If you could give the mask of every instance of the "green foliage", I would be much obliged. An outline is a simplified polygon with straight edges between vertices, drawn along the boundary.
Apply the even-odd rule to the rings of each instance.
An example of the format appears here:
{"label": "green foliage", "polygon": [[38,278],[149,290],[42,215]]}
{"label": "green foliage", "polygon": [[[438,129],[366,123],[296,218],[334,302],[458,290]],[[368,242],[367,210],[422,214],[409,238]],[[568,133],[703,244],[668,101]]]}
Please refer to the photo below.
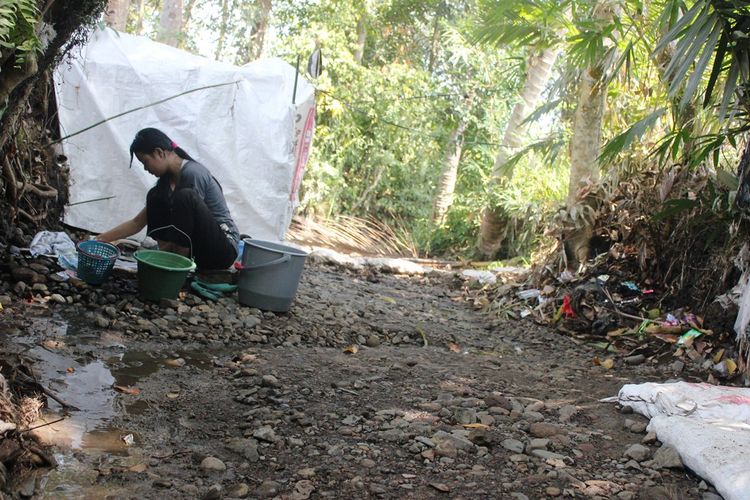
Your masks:
{"label": "green foliage", "polygon": [[35,31],[40,15],[35,0],[0,0],[0,63],[4,62],[10,55],[14,56],[14,65],[19,66],[32,54],[40,49],[40,42]]}

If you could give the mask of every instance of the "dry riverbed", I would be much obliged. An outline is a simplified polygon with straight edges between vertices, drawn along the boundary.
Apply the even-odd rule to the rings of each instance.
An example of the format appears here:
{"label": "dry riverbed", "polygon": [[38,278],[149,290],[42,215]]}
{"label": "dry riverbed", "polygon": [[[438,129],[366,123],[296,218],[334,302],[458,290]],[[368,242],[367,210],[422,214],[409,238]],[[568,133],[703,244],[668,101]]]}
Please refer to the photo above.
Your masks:
{"label": "dry riverbed", "polygon": [[421,498],[718,498],[711,487],[685,469],[645,431],[645,419],[598,399],[615,395],[624,382],[665,381],[671,377],[659,364],[608,370],[591,363],[597,352],[528,321],[494,321],[466,306],[462,280],[448,272],[423,276],[400,276],[309,263],[304,273],[295,304],[288,314],[271,314],[238,305],[234,296],[210,303],[193,295],[155,305],[138,301],[134,276],[119,275],[98,289],[54,280],[49,264],[11,265],[0,288],[0,330],[4,350],[31,359],[40,382],[77,410],[66,411],[51,399],[43,420],[65,419],[34,431],[53,448],[58,468],[11,478],[16,492],[47,498],[339,498],[398,497]]}

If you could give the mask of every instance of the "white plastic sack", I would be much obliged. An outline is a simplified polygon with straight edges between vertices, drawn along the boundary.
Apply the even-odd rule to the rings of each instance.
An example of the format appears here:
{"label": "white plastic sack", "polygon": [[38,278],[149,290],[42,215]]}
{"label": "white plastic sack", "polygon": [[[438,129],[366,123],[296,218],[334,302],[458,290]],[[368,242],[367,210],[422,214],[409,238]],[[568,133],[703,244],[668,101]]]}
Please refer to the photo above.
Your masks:
{"label": "white plastic sack", "polygon": [[681,382],[662,384],[653,383],[629,384],[622,387],[616,399],[620,404],[630,406],[637,412],[652,419],[647,430],[655,432],[659,441],[675,448],[686,466],[711,483],[726,500],[745,499],[750,485],[750,395],[750,389]]}
{"label": "white plastic sack", "polygon": [[[144,108],[113,119],[63,141],[63,146],[71,167],[70,204],[63,219],[67,224],[95,232],[104,231],[137,214],[145,205],[146,192],[156,181],[136,160],[129,170],[129,146],[136,132],[145,127],[160,128],[194,158],[205,165],[221,184],[230,210],[241,232],[259,239],[275,241],[283,239],[297,202],[297,192],[311,145],[315,114],[313,87],[299,75],[294,105],[295,68],[279,59],[265,59],[240,67],[207,59],[140,37],[105,29],[95,31],[86,45],[76,51],[72,60],[63,61],[54,72],[61,135],[66,136],[78,132],[101,121],[140,107]],[[209,87],[156,104],[152,104],[201,87]],[[113,196],[107,201],[88,201]]]}

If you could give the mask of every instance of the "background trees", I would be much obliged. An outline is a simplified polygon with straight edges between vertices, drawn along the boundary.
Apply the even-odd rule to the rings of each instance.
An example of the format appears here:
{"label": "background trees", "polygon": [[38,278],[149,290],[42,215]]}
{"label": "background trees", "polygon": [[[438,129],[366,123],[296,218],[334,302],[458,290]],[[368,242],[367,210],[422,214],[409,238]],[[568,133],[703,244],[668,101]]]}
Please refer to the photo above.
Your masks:
{"label": "background trees", "polygon": [[647,170],[662,172],[704,166],[732,171],[747,128],[748,12],[743,2],[656,0],[340,0],[223,0],[217,3],[206,0],[111,0],[110,8],[129,4],[127,30],[152,36],[163,36],[162,14],[180,3],[183,27],[177,43],[194,52],[240,64],[271,54],[303,65],[314,48],[322,48],[325,71],[315,82],[318,89],[318,122],[314,151],[303,186],[303,209],[308,215],[325,218],[343,215],[373,218],[401,229],[422,253],[482,254],[486,259],[528,254],[541,237],[541,228],[552,221],[564,228],[562,238],[573,245],[568,256],[582,261],[588,253],[597,178],[614,187],[621,176]]}

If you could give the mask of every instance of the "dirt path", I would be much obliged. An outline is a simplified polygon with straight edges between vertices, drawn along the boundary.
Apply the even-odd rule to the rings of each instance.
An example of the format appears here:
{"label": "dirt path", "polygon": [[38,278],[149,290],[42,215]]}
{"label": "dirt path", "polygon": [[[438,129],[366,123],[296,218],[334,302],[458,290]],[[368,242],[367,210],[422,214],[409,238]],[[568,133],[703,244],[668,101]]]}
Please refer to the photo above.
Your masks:
{"label": "dirt path", "polygon": [[[244,498],[365,498],[369,497],[540,498],[561,496],[611,498],[710,498],[712,490],[684,469],[658,469],[649,460],[659,443],[630,448],[644,439],[643,420],[597,400],[616,394],[622,383],[669,379],[659,367],[641,366],[608,371],[591,363],[596,353],[529,322],[494,322],[467,307],[455,276],[405,277],[348,271],[314,264],[306,268],[293,311],[285,315],[261,314],[227,299],[212,305],[192,298],[160,307],[140,304],[131,294],[132,286],[124,277],[94,293],[62,287],[75,304],[39,306],[16,304],[2,313],[1,330],[12,348],[37,361],[40,378],[81,412],[37,431],[57,443],[58,470],[17,481],[28,489],[36,485],[39,498]],[[125,386],[126,393],[113,392],[112,385]]]}

